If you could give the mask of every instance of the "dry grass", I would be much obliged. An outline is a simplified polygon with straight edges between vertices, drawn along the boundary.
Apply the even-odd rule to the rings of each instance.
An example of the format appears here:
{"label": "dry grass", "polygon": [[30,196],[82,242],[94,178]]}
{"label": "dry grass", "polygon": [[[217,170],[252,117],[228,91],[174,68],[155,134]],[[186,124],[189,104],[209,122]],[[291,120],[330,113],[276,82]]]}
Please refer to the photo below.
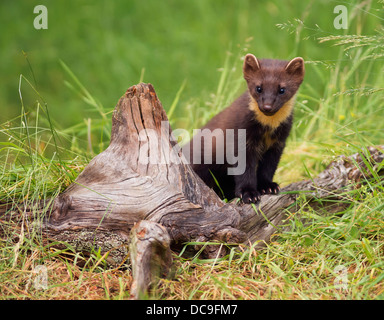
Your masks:
{"label": "dry grass", "polygon": [[34,260],[34,252],[27,259],[21,269],[17,267],[0,272],[2,283],[0,287],[0,295],[2,299],[27,299],[74,300],[127,299],[129,296],[129,290],[132,280],[132,276],[128,271],[116,270],[103,270],[98,272],[86,270],[78,266],[68,264],[68,262],[55,259],[45,261],[44,265],[47,271],[48,287],[44,289],[36,285],[38,275],[33,271],[37,264]]}
{"label": "dry grass", "polygon": [[[147,298],[172,300],[189,299],[384,299],[384,188],[381,180],[368,181],[356,192],[347,195],[352,204],[338,215],[328,215],[308,209],[299,211],[287,221],[291,230],[278,234],[265,249],[259,250],[242,246],[228,256],[214,262],[181,258],[175,255],[173,273],[170,279],[162,279]],[[322,38],[322,50],[336,48],[330,44],[339,45],[339,53],[331,56],[332,60],[306,61],[306,79],[299,93],[295,110],[295,124],[275,179],[283,185],[317,175],[336,155],[355,153],[364,146],[382,144],[384,136],[380,121],[383,117],[383,63],[379,58],[383,56],[383,28],[378,28],[376,36],[367,37],[343,36]],[[97,114],[99,118],[61,130],[50,117],[48,105],[30,82],[24,77],[20,77],[19,89],[22,111],[20,118],[2,124],[0,130],[5,142],[0,143],[0,201],[31,202],[52,197],[63,191],[75,178],[94,155],[105,148],[110,133],[109,110],[103,108],[67,66],[62,64],[75,91],[93,114]],[[19,227],[0,220],[0,299],[129,299],[132,276],[130,269],[109,269],[96,257],[85,258],[70,250],[58,251],[35,235],[27,237]],[[235,71],[241,67],[240,56],[245,53],[240,48],[238,54],[227,56],[215,94],[209,99],[203,94],[188,101],[179,100],[179,92],[170,110],[181,109],[184,117],[170,119],[175,123],[182,123],[189,129],[198,127],[235,97],[244,82]],[[323,31],[307,27],[301,20],[299,27],[293,25],[296,37],[295,52],[299,53],[301,33],[310,33],[310,38],[316,39]],[[37,266],[44,266],[47,271],[47,289],[35,288]],[[356,13],[356,30],[363,30],[362,16],[365,10]],[[33,91],[33,98],[22,100],[25,91]],[[164,74],[157,61],[153,62],[162,78]],[[167,69],[167,73],[174,84],[174,73]],[[365,9],[369,13],[371,1],[365,1]],[[308,224],[303,224],[299,215],[307,217]],[[340,288],[338,280],[343,280],[346,287]],[[319,43],[315,40],[314,50],[319,51]],[[330,6],[325,17],[332,13]],[[341,267],[344,274],[337,272]]]}
{"label": "dry grass", "polygon": [[[266,248],[259,250],[245,246],[234,248],[228,256],[215,260],[201,260],[197,257],[186,259],[174,254],[174,263],[170,278],[160,280],[147,297],[151,299],[182,300],[193,299],[228,299],[237,300],[274,299],[380,299],[384,297],[384,224],[382,215],[384,192],[376,185],[374,193],[367,191],[341,215],[325,217],[319,216],[309,210],[302,210],[290,218],[291,231],[277,234]],[[96,256],[85,257],[70,250],[59,250],[41,240],[36,235],[31,241],[18,229],[14,229],[13,237],[1,240],[0,281],[0,298],[5,299],[85,299],[89,300],[118,299],[129,299],[132,276],[130,269],[107,269]],[[47,289],[36,287],[38,275],[35,271],[38,266],[45,266],[47,276]],[[311,217],[311,223],[303,226],[299,214]],[[340,288],[336,279],[345,280],[346,288]],[[340,266],[345,270],[344,278],[335,270]]]}

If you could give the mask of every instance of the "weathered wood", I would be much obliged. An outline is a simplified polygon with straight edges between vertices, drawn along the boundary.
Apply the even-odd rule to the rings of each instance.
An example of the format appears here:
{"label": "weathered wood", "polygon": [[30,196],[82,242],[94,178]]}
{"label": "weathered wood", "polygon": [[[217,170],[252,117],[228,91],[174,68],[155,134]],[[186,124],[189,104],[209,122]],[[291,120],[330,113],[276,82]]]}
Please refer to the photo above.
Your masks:
{"label": "weathered wood", "polygon": [[[362,176],[359,166],[365,165],[359,153],[350,158],[342,157],[331,164],[317,179],[294,183],[283,189],[280,195],[265,195],[256,206],[257,211],[253,206],[222,202],[213,191],[206,186],[186,162],[180,150],[170,134],[171,130],[164,110],[151,85],[140,84],[130,88],[117,104],[113,114],[111,142],[108,148],[93,159],[70,187],[61,195],[55,199],[53,211],[46,223],[47,228],[56,231],[90,228],[117,233],[123,238],[128,239],[129,232],[135,222],[142,220],[151,220],[161,224],[167,228],[173,246],[188,241],[204,241],[216,240],[236,243],[243,242],[268,241],[271,235],[276,231],[274,227],[282,224],[287,215],[286,209],[295,203],[298,194],[284,194],[284,191],[309,191],[306,195],[309,202],[315,203],[316,198],[334,198]],[[373,162],[379,163],[382,159],[382,153],[373,148],[369,148]],[[209,254],[207,248],[207,255],[215,255],[214,250]],[[146,164],[145,159],[153,160]]]}
{"label": "weathered wood", "polygon": [[[240,214],[235,206],[223,203],[195,174],[191,168],[185,161],[180,149],[169,134],[171,130],[165,113],[151,85],[140,84],[129,89],[116,106],[113,116],[111,141],[108,148],[94,158],[66,191],[55,199],[52,214],[45,221],[46,227],[56,232],[89,228],[112,231],[127,239],[131,228],[136,221],[149,220],[157,222],[166,227],[174,245],[197,239],[204,241],[215,239],[233,242],[241,242],[246,240],[246,234],[237,228],[240,224]],[[147,157],[152,159],[151,163],[144,163]]]}
{"label": "weathered wood", "polygon": [[159,224],[152,221],[142,220],[133,227],[131,232],[130,255],[132,266],[133,282],[130,289],[130,294],[132,299],[138,299],[146,294],[149,287],[155,284],[157,279],[166,277],[172,265],[172,258],[170,246],[170,242],[171,240],[166,229]]}
{"label": "weathered wood", "polygon": [[[306,205],[314,207],[322,212],[333,213],[342,211],[352,203],[352,198],[347,198],[344,194],[360,186],[362,181],[372,178],[374,174],[383,179],[383,168],[380,164],[384,162],[384,145],[375,147],[371,146],[363,150],[348,157],[343,155],[338,157],[335,161],[331,162],[325,170],[312,180],[307,180],[293,183],[283,188],[280,195],[264,195],[258,207],[258,215],[248,206],[243,206],[241,212],[242,219],[240,229],[247,233],[247,237],[251,243],[258,241],[263,241],[267,242],[273,234],[277,231],[273,226],[280,226],[286,218],[289,211],[294,212],[299,211],[299,205],[296,201],[299,194],[305,195],[306,199]],[[373,169],[372,173],[367,166],[368,162]],[[292,192],[285,195],[284,192]],[[264,216],[260,213],[263,212]]]}
{"label": "weathered wood", "polygon": [[[177,248],[189,241],[219,241],[227,243],[243,243],[268,242],[276,227],[282,226],[289,213],[297,209],[297,197],[300,192],[305,192],[307,204],[334,212],[345,209],[339,201],[335,207],[334,199],[344,199],[344,205],[348,205],[348,200],[343,197],[342,193],[353,188],[366,178],[379,174],[384,156],[382,152],[383,146],[376,148],[372,147],[349,157],[342,156],[332,163],[315,179],[293,183],[284,188],[279,195],[264,195],[256,206],[233,203],[225,203],[219,199],[215,192],[207,187],[186,162],[180,149],[173,139],[166,114],[151,84],[140,84],[130,88],[119,101],[113,113],[111,139],[109,147],[90,161],[88,165],[67,190],[53,201],[53,205],[40,204],[40,208],[24,208],[19,206],[17,213],[12,206],[6,205],[0,206],[0,219],[6,220],[18,216],[29,217],[21,221],[32,222],[38,210],[46,212],[39,226],[44,234],[53,239],[68,242],[77,250],[81,251],[93,248],[102,252],[112,252],[109,256],[112,264],[117,265],[126,258],[131,230],[135,224],[142,220],[151,221],[159,224],[165,228],[169,236],[171,248]],[[218,246],[207,246],[204,251],[206,257],[214,257],[225,254],[225,250],[218,251]],[[151,280],[136,280],[136,297]],[[151,245],[147,245],[152,258],[157,249]],[[373,171],[366,169],[368,161],[372,165]],[[152,270],[151,265],[139,267],[146,270]],[[136,229],[135,233],[137,240],[140,233]],[[165,248],[163,254],[168,255]]]}

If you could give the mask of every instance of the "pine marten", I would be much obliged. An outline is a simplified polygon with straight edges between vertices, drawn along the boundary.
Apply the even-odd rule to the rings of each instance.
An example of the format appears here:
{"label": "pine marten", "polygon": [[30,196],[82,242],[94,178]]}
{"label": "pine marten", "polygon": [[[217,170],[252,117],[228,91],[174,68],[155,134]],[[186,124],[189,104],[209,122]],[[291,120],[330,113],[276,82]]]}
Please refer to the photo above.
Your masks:
{"label": "pine marten", "polygon": [[[262,194],[277,194],[280,190],[279,185],[272,180],[280,159],[292,126],[295,97],[304,76],[304,61],[300,56],[288,61],[265,59],[260,60],[251,54],[246,54],[243,66],[243,74],[249,89],[239,97],[228,107],[212,118],[192,140],[183,147],[183,152],[188,155],[194,170],[207,185],[215,190],[219,196],[231,199],[238,197],[245,203],[255,203],[259,201]],[[241,174],[230,175],[228,169],[235,165],[226,158],[218,160],[218,153],[226,155],[231,146],[235,152],[233,158],[244,161],[246,167]],[[215,134],[207,144],[212,147],[208,149],[204,136],[200,133],[207,129],[213,132],[223,132],[224,140]],[[227,129],[233,129],[233,145],[229,146],[227,141],[231,130]],[[245,132],[244,143],[240,143],[240,132]],[[208,158],[204,163],[204,156]],[[193,147],[197,142],[198,147]]]}

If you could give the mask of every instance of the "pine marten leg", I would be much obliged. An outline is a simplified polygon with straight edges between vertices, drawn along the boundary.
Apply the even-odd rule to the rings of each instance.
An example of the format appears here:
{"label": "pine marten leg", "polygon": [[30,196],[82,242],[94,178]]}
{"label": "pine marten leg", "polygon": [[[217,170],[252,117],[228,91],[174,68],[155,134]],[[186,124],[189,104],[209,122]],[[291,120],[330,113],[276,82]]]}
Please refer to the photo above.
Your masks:
{"label": "pine marten leg", "polygon": [[258,162],[254,155],[250,154],[247,158],[245,172],[241,175],[234,175],[235,185],[235,195],[241,199],[243,203],[257,203],[260,199],[260,194],[257,189],[257,177],[256,172],[257,162]]}
{"label": "pine marten leg", "polygon": [[259,193],[264,194],[276,194],[281,190],[278,184],[272,181],[284,148],[284,144],[277,143],[266,151],[262,158],[259,162],[257,170],[257,189]]}

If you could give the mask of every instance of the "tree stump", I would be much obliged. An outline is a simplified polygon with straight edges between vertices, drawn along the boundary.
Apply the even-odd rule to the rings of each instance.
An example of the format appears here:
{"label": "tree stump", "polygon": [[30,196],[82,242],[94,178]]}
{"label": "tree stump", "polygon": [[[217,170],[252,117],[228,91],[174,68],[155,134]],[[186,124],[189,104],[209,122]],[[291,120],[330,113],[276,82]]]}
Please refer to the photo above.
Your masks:
{"label": "tree stump", "polygon": [[71,186],[55,199],[51,215],[46,219],[45,224],[52,232],[87,229],[114,232],[124,239],[128,239],[130,231],[134,224],[142,219],[156,222],[166,227],[174,246],[189,241],[197,241],[219,240],[237,243],[247,240],[246,233],[239,229],[241,220],[239,210],[233,205],[222,202],[213,191],[206,186],[186,162],[178,145],[172,140],[171,131],[165,112],[151,85],[141,84],[130,88],[118,103],[113,113],[111,141],[109,147],[103,152],[93,158]]}
{"label": "tree stump", "polygon": [[[143,220],[156,222],[152,239],[144,244],[141,229],[151,229],[140,224],[134,229],[131,250],[135,252],[135,285],[133,296],[137,298],[154,279],[145,273],[155,270],[149,263],[154,258],[162,268],[157,273],[163,275],[170,262],[167,240],[168,235],[171,248],[179,248],[186,242],[194,241],[199,242],[216,241],[234,244],[243,243],[268,242],[272,234],[283,224],[290,211],[294,210],[298,192],[306,191],[307,202],[314,206],[322,206],[333,212],[341,211],[343,207],[334,206],[334,200],[361,180],[377,174],[384,156],[380,149],[371,147],[350,157],[340,157],[315,179],[294,183],[282,189],[280,195],[264,195],[257,205],[239,205],[235,203],[224,203],[194,172],[186,161],[179,147],[172,137],[168,118],[151,84],[140,84],[129,88],[119,101],[113,113],[111,140],[107,149],[92,159],[82,172],[66,191],[57,197],[49,208],[43,203],[39,206],[47,212],[41,224],[42,230],[47,236],[56,240],[68,242],[81,252],[94,248],[103,252],[110,252],[109,262],[116,265],[126,258],[128,252],[127,245],[130,241],[130,233],[135,224]],[[212,258],[225,254],[225,250],[219,250],[219,246],[209,245],[204,248],[205,257]],[[33,208],[24,208],[20,214],[32,215]],[[1,219],[7,216],[3,213],[10,210],[9,206],[3,205]],[[377,172],[369,172],[366,165],[369,161]]]}

